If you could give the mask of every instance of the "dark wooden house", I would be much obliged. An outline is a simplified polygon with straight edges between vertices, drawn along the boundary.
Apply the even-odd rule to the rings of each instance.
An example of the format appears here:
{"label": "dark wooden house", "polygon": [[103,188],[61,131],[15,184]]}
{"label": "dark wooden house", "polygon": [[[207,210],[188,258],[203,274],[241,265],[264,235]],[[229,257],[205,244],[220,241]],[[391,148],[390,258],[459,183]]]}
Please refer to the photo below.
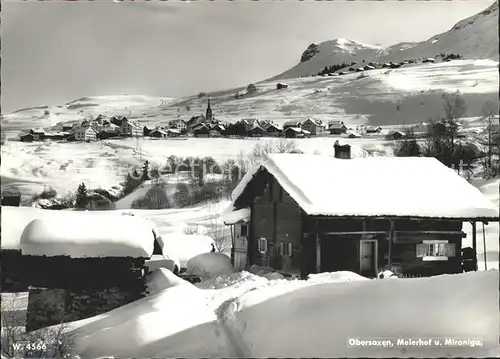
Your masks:
{"label": "dark wooden house", "polygon": [[79,212],[33,220],[25,227],[20,240],[20,248],[22,253],[23,281],[30,285],[26,329],[29,331],[55,324],[61,320],[70,321],[78,320],[98,315],[139,299],[147,294],[146,277],[148,270],[146,262],[163,243],[156,230],[154,224],[139,217],[112,214],[106,215],[93,212]]}
{"label": "dark wooden house", "polygon": [[331,135],[332,134],[342,134],[346,133],[347,129],[343,121],[333,120],[334,121],[329,121],[328,125],[328,129]]}
{"label": "dark wooden house", "polygon": [[[433,158],[372,157],[349,159],[339,159],[329,156],[294,154],[273,154],[260,164],[255,166],[245,175],[232,194],[234,212],[244,209],[250,210],[246,250],[247,266],[256,266],[305,277],[310,273],[344,271],[352,271],[368,277],[375,277],[381,270],[389,269],[404,276],[426,276],[462,272],[461,247],[463,236],[462,223],[468,221],[472,223],[498,221],[498,210],[470,184]],[[233,241],[233,252],[241,251]],[[429,180],[428,173],[433,173],[432,180]]]}
{"label": "dark wooden house", "polygon": [[6,188],[1,190],[1,205],[4,206],[13,206],[18,207],[20,206],[21,198],[21,193],[19,190],[15,189]]}

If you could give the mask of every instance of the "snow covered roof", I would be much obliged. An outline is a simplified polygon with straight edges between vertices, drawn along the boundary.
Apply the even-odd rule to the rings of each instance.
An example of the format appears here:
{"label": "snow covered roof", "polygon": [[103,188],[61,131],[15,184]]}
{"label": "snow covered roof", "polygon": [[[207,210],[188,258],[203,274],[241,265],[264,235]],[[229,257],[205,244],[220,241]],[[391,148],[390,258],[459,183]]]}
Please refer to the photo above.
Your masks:
{"label": "snow covered roof", "polygon": [[248,222],[250,219],[250,209],[248,208],[242,208],[242,209],[226,212],[222,214],[222,219],[224,223],[224,224],[229,225],[235,224],[241,222]]}
{"label": "snow covered roof", "polygon": [[308,215],[343,216],[381,216],[447,218],[476,218],[499,219],[498,209],[474,187],[452,170],[433,158],[407,157],[369,157],[346,160],[328,156],[297,154],[271,154],[260,164],[255,165],[242,179],[233,192],[232,199],[236,201],[256,173],[263,168],[271,174]]}
{"label": "snow covered roof", "polygon": [[69,256],[74,258],[93,257],[121,257],[150,258],[153,252],[154,244],[153,228],[150,222],[138,217],[105,215],[93,216],[83,215],[60,216],[33,220],[23,230],[20,241],[20,249],[24,255],[57,256]]}

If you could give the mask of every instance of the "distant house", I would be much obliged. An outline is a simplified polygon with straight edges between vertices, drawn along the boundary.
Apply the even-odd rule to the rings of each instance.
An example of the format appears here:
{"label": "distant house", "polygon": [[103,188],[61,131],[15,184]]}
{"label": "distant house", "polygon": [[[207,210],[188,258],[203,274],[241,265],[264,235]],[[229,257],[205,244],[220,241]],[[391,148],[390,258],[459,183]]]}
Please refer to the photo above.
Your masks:
{"label": "distant house", "polygon": [[87,127],[81,127],[77,128],[74,134],[76,142],[77,141],[86,141],[84,142],[95,141],[97,138],[97,134],[94,128],[93,128],[89,126]]}
{"label": "distant house", "polygon": [[264,135],[266,131],[260,126],[258,124],[254,124],[254,126],[247,131],[248,136],[253,137],[259,137]]}
{"label": "distant house", "polygon": [[167,134],[167,137],[178,137],[182,135],[181,130],[179,130],[174,128],[170,128],[165,130]]}
{"label": "distant house", "polygon": [[328,122],[328,129],[331,135],[332,134],[341,134],[346,133],[347,129],[343,121],[342,121],[333,120]]}
{"label": "distant house", "polygon": [[128,120],[127,117],[123,116],[114,116],[110,118],[110,122],[115,125],[119,127],[122,125],[122,122]]}
{"label": "distant house", "polygon": [[45,137],[46,139],[55,140],[62,140],[68,137],[69,136],[69,132],[53,131],[55,132],[47,132],[45,133]]}
{"label": "distant house", "polygon": [[390,68],[391,66],[391,64],[389,63],[384,63],[382,66],[382,68]]}
{"label": "distant house", "polygon": [[340,71],[339,70],[338,75],[346,75],[346,72],[344,71]]}
{"label": "distant house", "polygon": [[143,130],[142,130],[137,122],[133,122],[130,120],[126,118],[124,118],[120,126],[120,131],[121,135],[129,137],[138,137],[143,135]]}
{"label": "distant house", "polygon": [[256,118],[245,118],[247,119],[242,119],[241,122],[245,125],[246,131],[248,131],[255,126],[258,126],[262,127],[262,125],[258,119]]}
{"label": "distant house", "polygon": [[200,124],[194,128],[193,129],[192,131],[195,137],[205,137],[209,136],[210,132],[210,130],[208,126],[203,123]]}
{"label": "distant house", "polygon": [[150,134],[153,130],[148,128],[149,127],[145,126],[143,128],[143,136],[149,136]]}
{"label": "distant house", "polygon": [[165,131],[161,129],[157,128],[157,129],[152,130],[149,135],[150,137],[159,138],[166,138],[168,135],[169,134]]}
{"label": "distant house", "polygon": [[27,142],[33,141],[37,141],[44,140],[45,138],[45,132],[43,129],[39,129],[38,128],[34,129],[30,129],[28,133],[29,134],[33,136],[31,137],[27,137],[28,141]]}
{"label": "distant house", "polygon": [[366,129],[366,133],[380,133],[382,130],[382,128],[378,126],[379,127],[371,126],[367,126]]}
{"label": "distant house", "polygon": [[362,138],[362,137],[359,133],[355,132],[350,132],[347,137],[350,138]]}
{"label": "distant house", "polygon": [[299,138],[308,137],[311,133],[307,130],[305,130],[299,127],[288,127],[283,131],[286,138]]}
{"label": "distant house", "polygon": [[301,121],[288,121],[283,124],[283,130],[287,130],[286,129],[291,127],[300,128],[301,126]]}
{"label": "distant house", "polygon": [[115,125],[111,124],[112,125],[107,126],[102,129],[102,131],[97,134],[97,139],[102,140],[106,139],[111,138],[119,137],[120,135],[119,127]]}
{"label": "distant house", "polygon": [[288,88],[288,85],[284,83],[277,83],[276,88],[277,90],[286,89]]}
{"label": "distant house", "polygon": [[35,140],[35,136],[33,134],[29,133],[25,134],[23,134],[19,136],[21,142],[33,142]]}
{"label": "distant house", "polygon": [[68,132],[72,130],[73,129],[73,125],[65,124],[63,124],[62,129],[63,132]]}
{"label": "distant house", "polygon": [[315,135],[321,135],[326,133],[326,125],[320,120],[308,118],[307,120],[303,122],[301,128],[310,132],[310,134]]}
{"label": "distant house", "polygon": [[265,127],[265,131],[266,135],[272,136],[275,137],[279,137],[283,133],[283,129],[280,125],[270,122],[272,123],[268,123]]}
{"label": "distant house", "polygon": [[199,116],[194,116],[189,119],[186,124],[187,126],[187,130],[191,132],[198,126],[207,122],[207,120],[205,116],[203,115],[197,115]]}
{"label": "distant house", "polygon": [[[241,231],[233,227],[233,251],[235,264],[237,255],[245,264],[238,264],[238,269],[255,267],[306,278],[311,273],[350,271],[374,279],[381,270],[389,269],[403,276],[429,276],[463,272],[461,252],[464,222],[499,221],[498,209],[472,186],[434,158],[371,157],[350,159],[339,159],[332,156],[293,154],[272,154],[249,170],[232,193],[231,212],[224,215],[224,221],[233,226],[237,223],[246,225],[244,239]],[[386,195],[388,193],[405,193],[405,196]],[[432,182],[425,179],[429,173],[433,174]],[[372,191],[375,179],[377,191]]]}
{"label": "distant house", "polygon": [[396,130],[397,131],[392,131],[387,135],[388,139],[397,140],[401,139],[405,137],[405,134],[403,132]]}
{"label": "distant house", "polygon": [[427,58],[423,60],[423,63],[434,63],[435,61],[435,59],[433,58]]}
{"label": "distant house", "polygon": [[180,131],[180,133],[184,133],[187,132],[188,125],[187,122],[181,119],[174,119],[176,120],[171,120],[169,123],[169,128],[174,129],[176,129]]}
{"label": "distant house", "polygon": [[21,192],[16,189],[12,189],[6,188],[1,190],[1,205],[4,206],[13,206],[18,207],[20,206],[21,196]]}

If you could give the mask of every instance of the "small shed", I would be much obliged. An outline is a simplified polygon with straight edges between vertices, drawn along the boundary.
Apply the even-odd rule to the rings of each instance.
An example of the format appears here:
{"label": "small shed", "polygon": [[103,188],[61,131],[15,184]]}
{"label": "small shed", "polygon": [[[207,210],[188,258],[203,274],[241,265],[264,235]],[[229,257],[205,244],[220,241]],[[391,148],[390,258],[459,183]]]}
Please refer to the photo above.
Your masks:
{"label": "small shed", "polygon": [[36,219],[30,222],[23,230],[19,244],[23,255],[23,279],[30,287],[26,329],[29,331],[55,324],[62,319],[69,321],[79,320],[103,313],[136,300],[146,295],[145,276],[147,272],[146,262],[153,254],[156,241],[162,241],[155,231],[155,226],[151,222],[139,217],[122,216],[115,213],[98,215],[91,212],[80,212]]}
{"label": "small shed", "polygon": [[284,130],[285,137],[290,138],[295,138],[304,137],[304,135],[303,130],[299,127],[289,127]]}
{"label": "small shed", "polygon": [[288,85],[284,83],[277,83],[276,88],[277,90],[286,89],[288,88]]}
{"label": "small shed", "polygon": [[343,121],[329,121],[328,125],[328,129],[330,132],[330,134],[341,134],[346,133],[347,129]]}
{"label": "small shed", "polygon": [[20,206],[21,198],[21,193],[18,189],[12,188],[6,188],[1,190],[1,205],[4,206],[11,206],[18,207]]}

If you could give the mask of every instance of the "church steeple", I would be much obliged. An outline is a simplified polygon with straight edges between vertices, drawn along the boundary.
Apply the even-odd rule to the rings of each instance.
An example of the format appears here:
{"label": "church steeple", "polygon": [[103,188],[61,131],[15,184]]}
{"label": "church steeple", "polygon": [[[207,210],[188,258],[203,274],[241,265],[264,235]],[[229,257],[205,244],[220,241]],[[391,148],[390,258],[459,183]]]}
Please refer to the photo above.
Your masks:
{"label": "church steeple", "polygon": [[212,121],[213,117],[212,111],[210,103],[210,98],[208,98],[208,102],[206,112],[206,116],[205,116],[207,120],[208,121]]}

